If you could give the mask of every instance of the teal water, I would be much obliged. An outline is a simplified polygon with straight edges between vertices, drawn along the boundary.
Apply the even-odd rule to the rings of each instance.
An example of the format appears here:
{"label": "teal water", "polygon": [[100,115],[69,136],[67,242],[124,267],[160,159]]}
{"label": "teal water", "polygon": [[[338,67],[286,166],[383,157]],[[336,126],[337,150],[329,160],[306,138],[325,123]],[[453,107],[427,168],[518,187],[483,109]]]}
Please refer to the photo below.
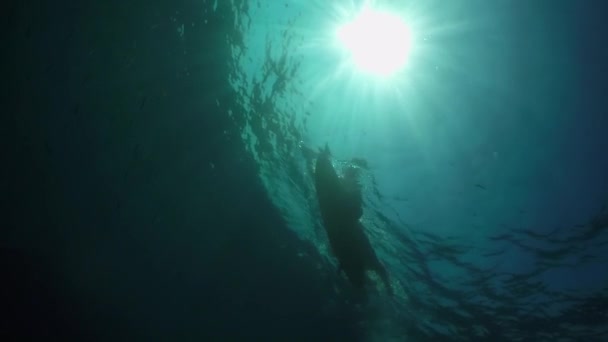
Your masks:
{"label": "teal water", "polygon": [[414,330],[421,340],[530,339],[539,340],[600,338],[606,334],[605,325],[568,322],[569,310],[607,322],[605,299],[598,299],[597,312],[573,309],[583,297],[606,292],[606,199],[607,195],[605,137],[595,124],[597,107],[584,112],[590,68],[583,33],[588,8],[584,4],[498,1],[439,2],[393,1],[371,2],[400,14],[410,26],[415,38],[407,68],[390,80],[379,81],[343,67],[340,54],[335,50],[334,29],[349,11],[356,11],[364,2],[343,1],[241,2],[231,8],[237,15],[235,36],[230,39],[233,50],[231,84],[239,93],[242,113],[231,113],[241,125],[243,142],[258,164],[259,174],[272,200],[301,239],[312,242],[326,259],[322,268],[329,273],[336,267],[320,225],[312,188],[312,178],[300,148],[316,148],[328,143],[340,167],[355,157],[367,160],[369,167],[363,174],[365,209],[363,220],[376,251],[390,270],[397,296],[380,299],[383,314],[370,321],[369,335],[381,340],[392,334],[408,334],[401,320],[416,321]]}
{"label": "teal water", "polygon": [[[2,28],[5,49],[2,132],[6,155],[2,169],[3,204],[7,204],[0,243],[3,321],[0,325],[0,340],[63,340],[196,341],[608,341],[608,207],[607,99],[608,63],[603,2],[537,1],[270,1],[225,0],[64,2],[8,1]],[[360,224],[389,276],[392,297],[372,271],[363,295],[347,280],[330,248],[313,181],[315,151],[328,144],[338,173],[351,166],[358,166],[364,211]],[[400,71],[384,79],[353,67],[345,50],[336,41],[335,29],[342,21],[353,18],[363,4],[386,7],[410,27],[412,39],[407,62]],[[363,28],[350,42],[362,43],[372,29]],[[384,44],[361,50],[376,53]]]}

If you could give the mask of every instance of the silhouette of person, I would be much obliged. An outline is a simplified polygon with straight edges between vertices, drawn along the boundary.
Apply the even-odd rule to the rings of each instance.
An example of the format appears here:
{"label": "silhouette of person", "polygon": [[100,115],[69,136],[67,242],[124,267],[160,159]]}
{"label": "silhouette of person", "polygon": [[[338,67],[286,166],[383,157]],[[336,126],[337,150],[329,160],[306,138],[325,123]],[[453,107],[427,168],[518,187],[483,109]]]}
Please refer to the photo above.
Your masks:
{"label": "silhouette of person", "polygon": [[315,177],[315,186],[324,227],[330,243],[332,254],[338,259],[339,270],[344,272],[351,283],[357,288],[363,290],[365,283],[367,270],[373,271],[380,276],[388,292],[392,295],[392,290],[387,272],[379,260],[365,232],[365,228],[360,221],[363,213],[361,187],[358,180],[358,169],[352,165],[346,168],[342,177],[339,176],[333,166],[328,146],[326,145],[325,149],[320,151],[317,157],[314,173]]}

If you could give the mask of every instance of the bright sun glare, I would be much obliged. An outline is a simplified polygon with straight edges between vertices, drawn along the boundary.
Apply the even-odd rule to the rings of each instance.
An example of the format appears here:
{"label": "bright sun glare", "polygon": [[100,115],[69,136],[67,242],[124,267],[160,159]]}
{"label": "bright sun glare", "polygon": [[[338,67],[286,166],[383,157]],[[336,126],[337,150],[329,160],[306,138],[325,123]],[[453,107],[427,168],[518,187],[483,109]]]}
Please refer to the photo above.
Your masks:
{"label": "bright sun glare", "polygon": [[340,44],[348,53],[352,62],[357,69],[363,72],[378,76],[389,76],[401,70],[405,66],[411,46],[411,32],[401,18],[389,12],[375,10],[367,8],[361,11],[353,20],[338,27],[336,35]]}

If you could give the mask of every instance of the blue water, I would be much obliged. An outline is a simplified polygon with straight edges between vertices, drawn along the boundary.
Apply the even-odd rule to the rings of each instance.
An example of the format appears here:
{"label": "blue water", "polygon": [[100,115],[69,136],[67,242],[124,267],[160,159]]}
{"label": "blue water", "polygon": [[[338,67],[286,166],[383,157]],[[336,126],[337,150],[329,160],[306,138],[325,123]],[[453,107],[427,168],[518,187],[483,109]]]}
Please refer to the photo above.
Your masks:
{"label": "blue water", "polygon": [[[3,185],[9,208],[1,244],[6,290],[2,296],[9,319],[1,334],[84,340],[287,340],[414,341],[608,341],[608,152],[605,86],[608,50],[603,42],[605,4],[588,2],[436,1],[377,1],[405,18],[416,38],[406,69],[389,81],[374,79],[343,67],[333,44],[333,30],[348,11],[359,8],[363,1],[201,1],[165,2],[124,1],[63,3],[11,2],[6,7],[4,73],[10,81],[4,92],[7,114],[2,124],[8,154]],[[352,164],[353,157],[367,162],[361,170],[365,232],[391,279],[392,297],[372,274],[363,299],[338,269],[321,222],[307,149],[315,149],[329,144],[337,170]]]}

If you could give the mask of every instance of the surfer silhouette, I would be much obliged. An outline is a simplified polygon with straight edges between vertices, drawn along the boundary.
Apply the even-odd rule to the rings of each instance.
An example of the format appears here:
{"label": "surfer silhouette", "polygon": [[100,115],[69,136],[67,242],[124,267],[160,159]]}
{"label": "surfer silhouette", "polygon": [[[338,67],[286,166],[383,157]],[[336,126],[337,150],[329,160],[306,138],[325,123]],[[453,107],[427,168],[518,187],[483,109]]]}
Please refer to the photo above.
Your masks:
{"label": "surfer silhouette", "polygon": [[360,221],[363,211],[362,195],[360,185],[358,181],[358,169],[351,165],[344,170],[342,178],[339,176],[333,166],[328,145],[317,154],[314,172],[315,186],[323,223],[333,254],[337,259],[339,264],[339,270],[344,272],[352,285],[358,289],[363,290],[366,280],[366,271],[373,271],[381,278],[388,292],[392,295],[392,290],[387,272],[375,253]]}

